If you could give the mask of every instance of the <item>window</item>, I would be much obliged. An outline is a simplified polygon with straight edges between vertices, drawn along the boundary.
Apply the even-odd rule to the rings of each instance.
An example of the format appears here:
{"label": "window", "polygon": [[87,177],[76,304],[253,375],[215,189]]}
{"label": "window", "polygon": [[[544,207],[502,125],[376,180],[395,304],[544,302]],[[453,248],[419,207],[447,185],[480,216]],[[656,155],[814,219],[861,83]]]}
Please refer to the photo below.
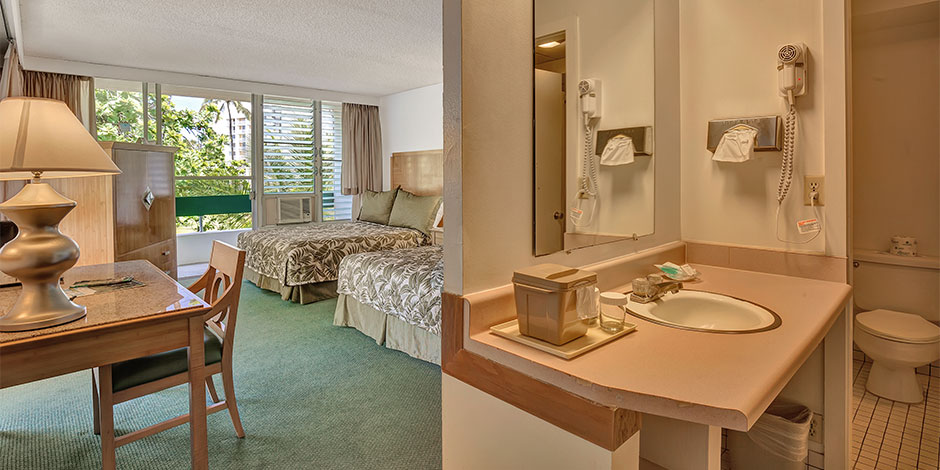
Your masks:
{"label": "window", "polygon": [[317,194],[319,203],[318,221],[349,220],[352,214],[352,197],[341,195],[342,125],[342,104],[335,102],[320,102],[304,99],[264,96],[263,101],[264,112],[263,147],[263,188],[265,194],[286,194],[297,193]]}
{"label": "window", "polygon": [[[177,233],[245,228],[251,228],[250,94],[171,86],[143,83],[104,79],[96,79],[96,121],[99,139],[129,142],[147,141],[179,148],[175,162],[176,175]],[[147,128],[146,139],[143,129]]]}
{"label": "window", "polygon": [[143,124],[142,83],[117,80],[97,79],[95,93],[96,103],[96,122],[98,139],[104,141],[136,142],[143,137]]}
{"label": "window", "polygon": [[264,114],[263,119],[263,160],[264,168],[263,179],[264,193],[269,194],[302,193],[314,193],[316,189],[316,154],[314,138],[316,122],[315,103],[309,100],[264,96],[263,101]]}
{"label": "window", "polygon": [[180,148],[175,160],[178,233],[252,228],[251,207],[251,158],[249,146],[243,145],[251,139],[249,122],[251,114],[250,96],[213,90],[202,90],[177,87],[164,87],[170,91],[187,94],[162,94],[162,118],[163,144]]}
{"label": "window", "polygon": [[352,196],[342,195],[341,190],[342,150],[342,103],[323,101],[321,105],[321,173],[322,195],[321,200],[322,220],[349,220],[352,216]]}

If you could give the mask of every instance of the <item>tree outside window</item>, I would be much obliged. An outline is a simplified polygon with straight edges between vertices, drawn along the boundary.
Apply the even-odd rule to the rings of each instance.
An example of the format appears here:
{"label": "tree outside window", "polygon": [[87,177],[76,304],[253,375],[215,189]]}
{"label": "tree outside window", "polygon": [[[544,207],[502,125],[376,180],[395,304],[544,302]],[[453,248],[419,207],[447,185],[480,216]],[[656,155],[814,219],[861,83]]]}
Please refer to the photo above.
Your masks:
{"label": "tree outside window", "polygon": [[[170,96],[162,99],[163,145],[180,148],[175,157],[176,197],[193,196],[246,195],[250,194],[250,181],[246,179],[204,178],[209,177],[244,177],[250,174],[250,159],[236,158],[236,152],[251,148],[244,142],[234,144],[236,138],[234,111],[243,116],[250,116],[250,111],[240,101],[207,99],[196,109],[178,107]],[[138,142],[143,133],[141,93],[117,90],[96,89],[96,120],[99,140]],[[251,213],[206,215],[202,217],[202,231],[251,228]],[[200,230],[199,217],[190,216],[177,218],[178,234]],[[227,121],[229,133],[221,133],[217,130],[220,120]],[[149,135],[156,135],[156,119],[149,119]],[[156,102],[155,97],[151,96],[151,102]]]}

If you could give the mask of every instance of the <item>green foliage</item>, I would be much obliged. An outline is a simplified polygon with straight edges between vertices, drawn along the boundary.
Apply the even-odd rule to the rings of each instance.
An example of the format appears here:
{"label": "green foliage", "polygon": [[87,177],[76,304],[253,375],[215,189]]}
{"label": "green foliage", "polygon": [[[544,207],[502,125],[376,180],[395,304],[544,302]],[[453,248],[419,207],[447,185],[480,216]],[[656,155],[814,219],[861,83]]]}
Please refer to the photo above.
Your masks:
{"label": "green foliage", "polygon": [[[219,120],[223,107],[232,106],[208,100],[199,110],[177,109],[169,99],[163,99],[162,103],[163,125],[163,145],[179,148],[175,160],[175,172],[177,176],[240,176],[249,174],[249,162],[226,158],[225,151],[232,137],[217,133],[211,125]],[[96,119],[99,140],[137,142],[143,133],[141,93],[96,89]],[[176,196],[196,196],[238,194],[248,194],[250,190],[249,180],[180,180],[176,182]],[[203,230],[222,230],[251,227],[251,214],[223,214],[204,216]],[[198,231],[198,217],[178,217],[177,222],[178,232]],[[156,135],[155,119],[150,119],[149,135]]]}

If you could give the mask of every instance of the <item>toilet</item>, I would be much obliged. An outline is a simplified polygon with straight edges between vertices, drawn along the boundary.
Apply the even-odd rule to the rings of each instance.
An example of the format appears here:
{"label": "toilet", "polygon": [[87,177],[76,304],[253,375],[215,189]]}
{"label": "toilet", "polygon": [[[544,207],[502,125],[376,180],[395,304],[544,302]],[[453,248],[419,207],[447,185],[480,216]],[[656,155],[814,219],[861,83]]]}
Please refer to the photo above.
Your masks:
{"label": "toilet", "polygon": [[917,403],[924,399],[924,392],[915,376],[915,369],[940,359],[940,303],[937,287],[940,283],[940,271],[935,264],[896,259],[890,255],[868,256],[856,254],[854,277],[856,305],[860,311],[855,317],[854,342],[873,362],[866,386],[867,390],[880,397],[900,402]]}

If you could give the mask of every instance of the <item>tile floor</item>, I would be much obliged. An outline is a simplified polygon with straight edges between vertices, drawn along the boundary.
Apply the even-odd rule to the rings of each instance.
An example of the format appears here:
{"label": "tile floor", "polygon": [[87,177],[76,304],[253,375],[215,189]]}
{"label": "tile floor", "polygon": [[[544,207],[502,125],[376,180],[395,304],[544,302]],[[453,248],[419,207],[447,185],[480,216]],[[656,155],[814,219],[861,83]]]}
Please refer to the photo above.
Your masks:
{"label": "tile floor", "polygon": [[926,400],[918,404],[909,405],[877,397],[866,390],[865,386],[872,362],[857,353],[854,363],[852,457],[853,470],[909,469],[918,470],[937,470],[940,445],[940,377],[934,365],[918,372],[917,377],[926,392]]}

